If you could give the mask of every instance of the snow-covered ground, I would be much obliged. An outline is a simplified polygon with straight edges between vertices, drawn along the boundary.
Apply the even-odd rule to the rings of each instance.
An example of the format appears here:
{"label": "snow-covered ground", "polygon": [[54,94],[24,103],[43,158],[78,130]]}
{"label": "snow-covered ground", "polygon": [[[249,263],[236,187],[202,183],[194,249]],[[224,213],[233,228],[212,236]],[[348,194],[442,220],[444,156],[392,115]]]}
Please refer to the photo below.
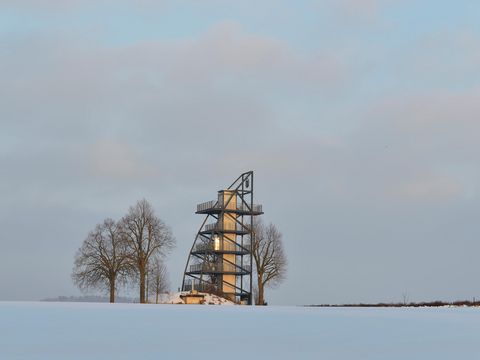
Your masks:
{"label": "snow-covered ground", "polygon": [[350,360],[363,359],[400,360],[480,359],[480,308],[329,308],[217,306],[62,303],[18,302],[0,302],[0,359],[215,359],[323,359],[327,360],[344,359]]}

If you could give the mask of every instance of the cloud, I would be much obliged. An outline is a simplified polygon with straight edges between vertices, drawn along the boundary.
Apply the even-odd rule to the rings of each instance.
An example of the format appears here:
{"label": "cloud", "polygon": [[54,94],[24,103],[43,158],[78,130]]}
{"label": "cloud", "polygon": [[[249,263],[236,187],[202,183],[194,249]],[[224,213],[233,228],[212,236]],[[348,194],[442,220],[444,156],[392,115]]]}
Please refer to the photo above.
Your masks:
{"label": "cloud", "polygon": [[87,167],[91,176],[104,176],[112,178],[112,180],[119,181],[123,177],[137,177],[148,176],[148,171],[140,155],[136,153],[134,149],[127,144],[109,140],[99,140],[90,146],[87,153]]}
{"label": "cloud", "polygon": [[386,187],[387,194],[394,190],[397,195],[405,194],[413,200],[427,201],[436,197],[443,200],[465,198],[471,191],[471,184],[463,174],[469,173],[468,177],[480,179],[480,174],[476,169],[475,155],[480,149],[475,135],[480,131],[480,124],[475,119],[480,110],[480,93],[477,88],[456,92],[433,91],[422,95],[391,98],[372,107],[365,115],[366,120],[355,136],[354,146],[362,151],[357,152],[361,163],[369,161],[375,163],[377,168],[385,173],[378,173],[382,183],[391,185]]}
{"label": "cloud", "polygon": [[78,7],[83,6],[94,3],[94,1],[90,0],[37,0],[22,0],[18,1],[12,0],[0,0],[0,6],[7,9],[21,10],[25,10],[29,11],[34,10],[40,10],[44,11],[46,9],[58,11],[59,10],[71,10]]}
{"label": "cloud", "polygon": [[[120,173],[120,168],[125,165],[125,174],[131,171],[136,154],[144,154],[145,167],[161,167],[170,173],[182,171],[176,163],[163,156],[172,152],[184,161],[182,168],[189,168],[198,161],[209,158],[222,162],[240,152],[242,147],[259,151],[277,136],[285,137],[277,121],[277,103],[301,98],[312,91],[327,94],[342,85],[344,70],[332,55],[298,55],[285,43],[269,37],[248,33],[236,23],[222,22],[196,37],[174,41],[147,41],[124,46],[110,47],[97,43],[89,44],[60,37],[43,39],[40,34],[20,41],[4,60],[3,85],[0,89],[3,118],[15,135],[20,132],[34,143],[41,132],[46,140],[61,146],[67,143],[77,147],[76,152],[92,154],[99,150],[100,156],[90,155],[92,163],[90,170],[95,172],[108,171]],[[125,149],[113,149],[119,144],[129,144],[128,154],[124,154]],[[103,139],[113,139],[114,143],[99,145]],[[232,135],[237,139],[235,146],[231,146]],[[92,151],[91,143],[98,145]],[[35,62],[28,61],[34,56]],[[207,173],[211,170],[200,168]]]}
{"label": "cloud", "polygon": [[476,119],[476,115],[480,110],[480,89],[474,88],[462,91],[432,91],[421,95],[392,98],[386,100],[373,108],[369,115],[376,119],[375,124],[379,131],[384,132],[382,141],[389,142],[402,142],[405,149],[431,155],[435,153],[442,154],[451,159],[456,156],[463,157],[478,146],[474,134],[480,131],[480,124]]}
{"label": "cloud", "polygon": [[[278,143],[290,143],[281,122],[290,122],[290,115],[285,116],[277,105],[299,99],[312,92],[323,94],[338,90],[344,80],[344,68],[331,54],[299,55],[286,43],[271,37],[250,33],[234,22],[221,22],[195,37],[172,41],[156,40],[118,46],[111,46],[69,33],[53,35],[49,32],[9,38],[2,62],[0,94],[2,124],[6,130],[8,153],[0,162],[9,176],[2,181],[27,190],[3,201],[11,203],[22,201],[65,206],[79,193],[85,204],[76,203],[79,208],[91,209],[93,200],[101,190],[104,196],[120,192],[142,196],[141,190],[158,186],[161,192],[166,186],[189,187],[193,191],[212,174],[218,178],[249,169],[264,152],[273,158],[287,147],[278,148]],[[20,153],[24,154],[22,172],[17,170]],[[325,141],[337,142],[336,137],[326,133]],[[37,178],[38,186],[30,186],[32,176]],[[43,169],[40,175],[30,170]],[[162,196],[173,197],[173,191]],[[18,180],[13,173],[23,174]]]}
{"label": "cloud", "polygon": [[[9,8],[14,9],[51,11],[52,10],[56,11],[77,9],[83,7],[87,7],[96,4],[97,6],[102,4],[115,3],[111,0],[17,0],[0,0],[0,6]],[[117,5],[120,1],[117,1]]]}
{"label": "cloud", "polygon": [[[257,32],[234,21],[221,21],[192,36],[129,41],[113,44],[89,31],[41,31],[3,35],[0,62],[0,115],[2,127],[0,147],[1,222],[6,238],[19,238],[34,251],[57,248],[56,258],[73,253],[88,230],[105,216],[119,218],[132,203],[143,196],[151,200],[160,215],[173,227],[180,244],[171,261],[176,284],[199,221],[194,212],[195,203],[207,200],[241,171],[256,170],[257,199],[265,205],[267,219],[278,223],[284,233],[292,266],[288,290],[299,284],[318,281],[303,271],[301,264],[317,262],[323,274],[345,263],[344,286],[329,284],[341,296],[349,296],[351,270],[363,276],[377,273],[380,266],[391,276],[397,270],[411,281],[424,266],[424,258],[436,244],[430,238],[448,243],[451,229],[456,230],[455,239],[465,245],[475,226],[461,223],[467,219],[479,194],[480,173],[477,165],[480,99],[474,62],[476,37],[453,38],[442,51],[440,38],[412,43],[400,52],[382,51],[391,44],[373,42],[351,35],[359,44],[322,43],[315,36],[308,51],[275,36]],[[343,2],[338,4],[367,18],[375,16],[386,2]],[[406,273],[396,254],[407,256],[413,246],[419,252]],[[63,279],[55,268],[55,283],[69,284],[70,259]],[[277,298],[296,302],[290,290]],[[457,44],[455,55],[446,56],[452,44]],[[324,290],[311,291],[316,297]],[[345,31],[341,22],[335,29]],[[308,246],[298,246],[298,238]],[[328,276],[318,280],[329,283]]]}
{"label": "cloud", "polygon": [[437,29],[426,34],[419,36],[410,42],[408,46],[403,48],[400,52],[396,51],[397,57],[389,65],[399,76],[399,87],[411,94],[429,91],[433,88],[440,90],[464,90],[470,88],[478,87],[480,79],[477,69],[477,65],[480,60],[480,40],[478,35],[470,30],[465,26],[452,31],[445,29]]}
{"label": "cloud", "polygon": [[406,184],[401,189],[397,189],[399,195],[404,196],[409,199],[418,200],[424,202],[428,201],[447,200],[461,196],[464,191],[462,184],[460,182],[446,176],[438,177],[421,178]]}
{"label": "cloud", "polygon": [[333,10],[334,14],[343,19],[351,21],[373,22],[379,19],[380,12],[386,5],[398,2],[394,0],[327,0],[328,7]]}

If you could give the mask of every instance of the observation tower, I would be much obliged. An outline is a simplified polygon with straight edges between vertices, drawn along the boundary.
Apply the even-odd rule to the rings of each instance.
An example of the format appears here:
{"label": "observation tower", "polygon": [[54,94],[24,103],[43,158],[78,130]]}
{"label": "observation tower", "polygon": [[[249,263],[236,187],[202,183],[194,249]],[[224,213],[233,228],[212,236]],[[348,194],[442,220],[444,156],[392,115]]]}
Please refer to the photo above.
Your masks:
{"label": "observation tower", "polygon": [[196,236],[188,257],[183,278],[182,291],[197,291],[215,294],[240,304],[252,304],[252,251],[251,242],[254,217],[263,214],[262,206],[253,203],[254,176],[252,170],[240,175],[228,188],[218,191],[218,198],[198,205],[196,214],[206,215],[204,220]]}

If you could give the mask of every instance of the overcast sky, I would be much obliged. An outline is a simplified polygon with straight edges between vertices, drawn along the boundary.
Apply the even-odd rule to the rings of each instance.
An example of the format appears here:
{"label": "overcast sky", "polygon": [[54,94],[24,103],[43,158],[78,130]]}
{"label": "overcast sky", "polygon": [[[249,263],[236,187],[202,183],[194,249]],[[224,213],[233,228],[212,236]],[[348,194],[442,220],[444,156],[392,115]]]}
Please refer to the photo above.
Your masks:
{"label": "overcast sky", "polygon": [[480,1],[335,0],[309,1],[0,0],[0,300],[32,300],[80,293],[69,280],[75,251],[95,224],[107,217],[119,219],[136,200],[146,197],[173,231],[178,243],[168,262],[173,290],[180,286],[188,252],[203,217],[194,214],[196,204],[216,197],[216,191],[230,184],[242,171],[255,170],[256,200],[264,205],[264,221],[274,223],[282,230],[289,263],[288,280],[266,296],[271,304],[293,304],[400,301],[405,291],[411,301],[480,298],[480,116]]}

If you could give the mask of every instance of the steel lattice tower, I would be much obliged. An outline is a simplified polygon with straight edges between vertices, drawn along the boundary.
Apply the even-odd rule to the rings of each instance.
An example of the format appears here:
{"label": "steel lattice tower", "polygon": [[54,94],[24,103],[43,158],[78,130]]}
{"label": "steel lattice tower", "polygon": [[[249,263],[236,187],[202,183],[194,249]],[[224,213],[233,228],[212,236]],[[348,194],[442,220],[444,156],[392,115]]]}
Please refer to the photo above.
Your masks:
{"label": "steel lattice tower", "polygon": [[198,205],[196,214],[202,214],[206,216],[196,236],[188,257],[185,269],[182,286],[183,291],[197,290],[203,292],[213,293],[242,304],[252,304],[252,252],[251,241],[253,234],[254,217],[263,214],[262,206],[253,203],[253,192],[254,184],[253,170],[240,175],[227,189],[218,191],[218,197],[216,201],[209,201]]}

